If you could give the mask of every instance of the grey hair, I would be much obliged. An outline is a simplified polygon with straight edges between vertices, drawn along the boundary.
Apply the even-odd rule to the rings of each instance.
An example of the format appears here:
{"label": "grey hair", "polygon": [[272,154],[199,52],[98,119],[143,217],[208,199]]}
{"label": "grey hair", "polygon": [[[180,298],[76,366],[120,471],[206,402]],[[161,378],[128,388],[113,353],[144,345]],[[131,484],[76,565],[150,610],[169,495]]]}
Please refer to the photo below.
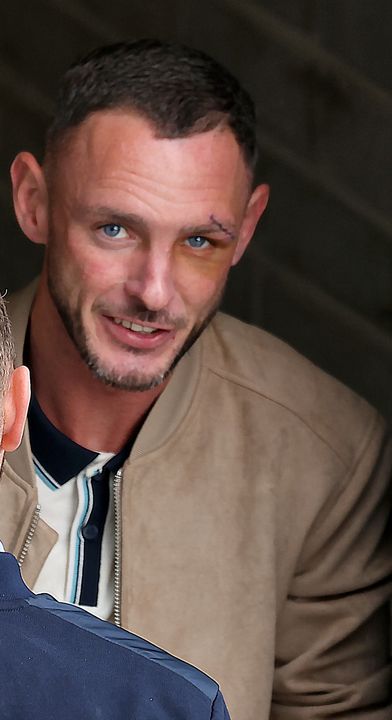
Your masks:
{"label": "grey hair", "polygon": [[0,293],[0,398],[2,398],[6,390],[7,390],[15,358],[15,350],[12,336],[11,327],[6,308],[4,298]]}

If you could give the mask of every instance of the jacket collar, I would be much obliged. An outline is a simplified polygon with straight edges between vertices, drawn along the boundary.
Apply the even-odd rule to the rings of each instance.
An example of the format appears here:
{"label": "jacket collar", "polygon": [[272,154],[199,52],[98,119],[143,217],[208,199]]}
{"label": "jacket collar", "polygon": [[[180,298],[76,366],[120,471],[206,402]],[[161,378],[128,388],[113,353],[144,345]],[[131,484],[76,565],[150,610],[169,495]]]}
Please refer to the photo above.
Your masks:
{"label": "jacket collar", "polygon": [[159,397],[149,414],[142,428],[137,437],[130,456],[131,461],[163,446],[182,424],[192,405],[194,395],[198,384],[201,368],[202,345],[200,338],[188,353],[181,359],[164,391]]}
{"label": "jacket collar", "polygon": [[[151,410],[135,442],[130,456],[132,460],[143,456],[164,445],[182,423],[192,405],[193,398],[197,387],[201,370],[203,341],[203,335],[179,362],[169,382]],[[32,305],[38,284],[37,279],[25,288],[11,296],[8,306],[16,348],[16,365],[23,364],[23,350],[28,323]],[[18,475],[34,483],[34,470],[32,465],[28,427],[26,426],[23,443],[17,450],[7,457],[8,463]]]}
{"label": "jacket collar", "polygon": [[0,552],[0,602],[1,602],[13,599],[23,599],[33,596],[33,594],[25,584],[22,579],[18,563],[15,557],[11,554],[7,552]]}

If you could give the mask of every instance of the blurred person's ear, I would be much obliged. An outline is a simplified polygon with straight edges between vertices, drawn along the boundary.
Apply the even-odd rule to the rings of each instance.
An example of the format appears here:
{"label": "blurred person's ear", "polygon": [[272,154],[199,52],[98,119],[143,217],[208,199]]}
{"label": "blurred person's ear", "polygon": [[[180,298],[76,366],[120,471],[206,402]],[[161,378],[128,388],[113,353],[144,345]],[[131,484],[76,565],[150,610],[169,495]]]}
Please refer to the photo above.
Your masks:
{"label": "blurred person's ear", "polygon": [[1,450],[9,452],[15,450],[20,444],[23,433],[27,412],[30,396],[30,377],[28,368],[24,366],[20,366],[13,371],[8,389],[4,398],[4,413],[3,436],[0,445]]}

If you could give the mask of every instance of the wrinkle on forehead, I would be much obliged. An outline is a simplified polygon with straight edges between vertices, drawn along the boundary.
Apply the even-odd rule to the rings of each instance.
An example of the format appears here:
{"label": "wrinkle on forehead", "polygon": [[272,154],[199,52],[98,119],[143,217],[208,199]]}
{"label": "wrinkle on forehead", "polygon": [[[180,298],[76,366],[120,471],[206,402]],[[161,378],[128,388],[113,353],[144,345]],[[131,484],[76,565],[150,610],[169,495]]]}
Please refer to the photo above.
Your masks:
{"label": "wrinkle on forehead", "polygon": [[94,113],[75,130],[58,167],[74,189],[75,183],[82,187],[87,184],[126,191],[129,186],[133,191],[141,190],[171,201],[192,202],[196,199],[201,201],[210,194],[222,194],[223,187],[227,195],[233,194],[244,206],[249,196],[249,175],[240,148],[231,131],[227,128],[219,127],[204,133],[183,138],[168,139],[157,137],[151,124],[144,118],[126,111],[107,111]]}

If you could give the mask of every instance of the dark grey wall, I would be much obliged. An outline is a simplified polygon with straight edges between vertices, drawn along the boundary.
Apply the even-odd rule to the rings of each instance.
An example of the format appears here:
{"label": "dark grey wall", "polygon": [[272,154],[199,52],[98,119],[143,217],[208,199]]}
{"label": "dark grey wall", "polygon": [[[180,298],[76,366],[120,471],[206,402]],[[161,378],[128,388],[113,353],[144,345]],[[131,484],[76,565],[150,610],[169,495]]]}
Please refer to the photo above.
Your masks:
{"label": "dark grey wall", "polygon": [[225,307],[234,314],[272,330],[367,397],[387,415],[392,418],[392,229],[391,206],[392,109],[390,40],[392,25],[391,0],[142,0],[116,0],[115,4],[102,0],[14,0],[0,11],[0,209],[3,227],[0,242],[0,288],[18,288],[39,270],[40,251],[21,237],[13,219],[8,188],[8,167],[16,151],[27,148],[41,155],[43,136],[59,76],[74,57],[103,42],[146,35],[180,39],[206,50],[230,67],[254,95],[258,106],[261,159],[257,175],[271,183],[271,205],[248,254],[230,279]]}

